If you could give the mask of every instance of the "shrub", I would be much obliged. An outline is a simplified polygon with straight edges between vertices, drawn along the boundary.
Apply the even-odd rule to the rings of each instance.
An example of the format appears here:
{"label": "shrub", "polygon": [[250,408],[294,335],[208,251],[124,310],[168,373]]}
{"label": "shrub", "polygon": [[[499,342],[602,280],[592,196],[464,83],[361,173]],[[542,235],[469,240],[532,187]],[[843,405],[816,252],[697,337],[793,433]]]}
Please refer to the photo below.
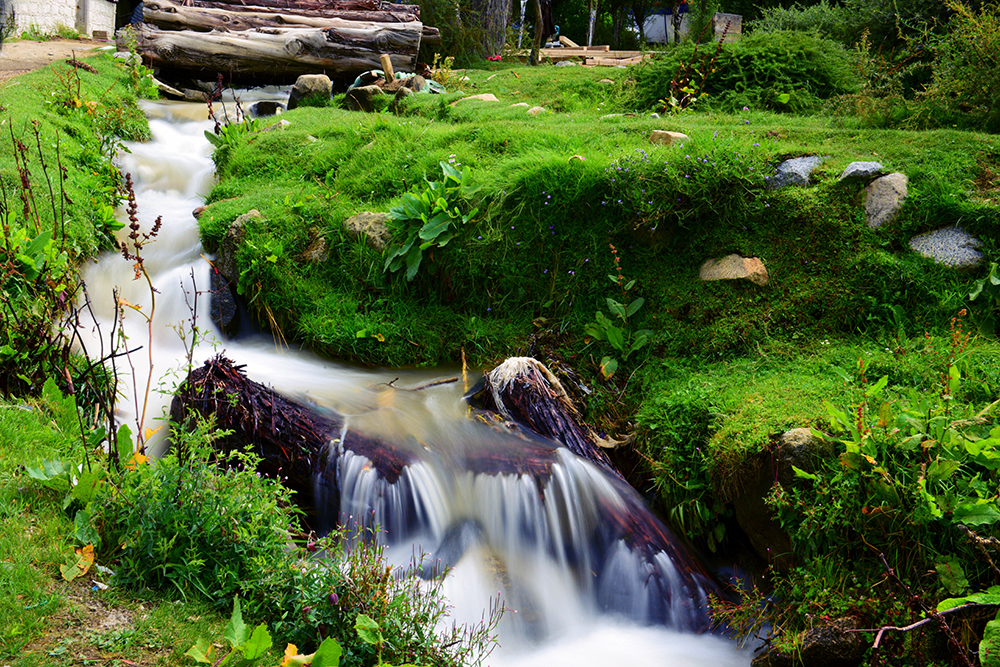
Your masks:
{"label": "shrub", "polygon": [[[711,107],[726,110],[737,110],[743,106],[784,111],[808,111],[818,108],[818,100],[853,91],[857,86],[857,78],[851,67],[848,52],[836,42],[809,34],[785,31],[753,34],[738,42],[723,45],[702,89]],[[697,45],[685,44],[669,52],[665,56],[636,67],[633,73],[636,81],[634,104],[640,107],[653,107],[670,89],[670,82],[683,64],[691,61],[695,56]]]}
{"label": "shrub", "polygon": [[965,115],[971,125],[992,132],[1000,131],[1000,88],[996,84],[996,73],[1000,65],[1000,10],[995,6],[984,5],[978,12],[955,0],[947,3],[955,13],[949,24],[949,32],[937,40],[932,84],[922,99],[927,102],[939,104],[946,109]]}
{"label": "shrub", "polygon": [[759,32],[772,33],[787,31],[795,31],[815,34],[820,37],[847,43],[846,9],[842,6],[831,6],[827,0],[822,0],[817,4],[807,6],[797,5],[790,7],[774,6],[763,9],[761,18],[750,22],[748,26],[750,33],[755,34]]}
{"label": "shrub", "polygon": [[290,493],[275,480],[258,476],[254,469],[257,461],[253,455],[237,453],[220,462],[226,467],[217,467],[211,457],[210,443],[217,434],[205,423],[192,435],[184,437],[178,450],[146,465],[138,465],[123,474],[117,487],[109,490],[99,504],[97,514],[102,540],[116,560],[116,581],[123,586],[178,591],[182,596],[200,595],[218,607],[228,606],[236,594],[251,598],[253,584],[266,571],[284,562],[290,520],[295,514],[289,503]]}

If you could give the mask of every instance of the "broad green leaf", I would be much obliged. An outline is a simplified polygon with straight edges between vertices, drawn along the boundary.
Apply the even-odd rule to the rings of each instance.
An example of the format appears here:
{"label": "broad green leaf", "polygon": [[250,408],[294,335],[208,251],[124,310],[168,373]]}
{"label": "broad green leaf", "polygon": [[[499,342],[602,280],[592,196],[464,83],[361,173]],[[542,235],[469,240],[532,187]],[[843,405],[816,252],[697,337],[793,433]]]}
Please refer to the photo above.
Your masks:
{"label": "broad green leaf", "polygon": [[1000,511],[995,502],[987,502],[983,503],[964,503],[957,506],[953,513],[953,518],[959,522],[974,526],[988,525],[992,525],[1000,520]]}
{"label": "broad green leaf", "polygon": [[425,241],[436,239],[439,235],[446,231],[448,227],[451,223],[451,219],[446,212],[440,212],[431,218],[419,231],[419,237]]}
{"label": "broad green leaf", "polygon": [[606,379],[612,377],[618,367],[618,361],[615,359],[607,356],[602,359],[600,370],[602,374]]}
{"label": "broad green leaf", "polygon": [[626,310],[626,316],[630,317],[636,313],[640,309],[644,303],[644,300],[641,296],[630,303]]}
{"label": "broad green leaf", "polygon": [[224,631],[224,637],[232,648],[237,648],[246,642],[249,637],[249,630],[243,621],[241,607],[238,597],[234,599],[234,606],[231,618]]}
{"label": "broad green leaf", "polygon": [[359,614],[356,619],[355,629],[360,639],[371,645],[377,645],[382,642],[382,638],[379,626],[372,618],[364,614]]}
{"label": "broad green leaf", "polygon": [[214,652],[214,647],[211,642],[205,639],[199,639],[184,655],[189,656],[197,662],[210,664],[214,662],[212,655]]}
{"label": "broad green leaf", "polygon": [[998,617],[986,624],[982,639],[979,645],[979,658],[981,667],[1000,667],[1000,613],[998,613]]}
{"label": "broad green leaf", "polygon": [[881,377],[875,384],[868,388],[868,390],[864,393],[868,397],[876,396],[880,394],[885,387],[887,386],[888,382],[888,375]]}
{"label": "broad green leaf", "polygon": [[98,544],[100,539],[98,532],[92,525],[92,513],[85,509],[77,512],[74,518],[74,540],[82,545],[89,544]]}
{"label": "broad green leaf", "polygon": [[408,253],[406,257],[406,264],[407,268],[406,273],[406,279],[408,282],[413,280],[419,268],[422,258],[422,249],[418,246],[413,246]]}
{"label": "broad green leaf", "polygon": [[63,578],[67,581],[71,581],[86,574],[95,559],[93,545],[89,544],[85,546],[74,550],[74,554],[67,563],[60,566],[60,570]]}
{"label": "broad green leaf", "polygon": [[24,467],[26,474],[31,478],[44,483],[52,481],[62,476],[68,488],[68,481],[67,477],[70,469],[70,464],[60,461],[43,460],[41,468],[36,468],[29,466]]}
{"label": "broad green leaf", "polygon": [[931,483],[937,483],[949,479],[957,472],[961,465],[960,462],[952,460],[935,460],[927,467],[927,480]]}
{"label": "broad green leaf", "polygon": [[605,337],[603,332],[596,324],[592,323],[585,326],[585,334],[590,336],[597,340],[604,341]]}
{"label": "broad green leaf", "polygon": [[314,655],[312,660],[311,667],[339,667],[342,649],[339,643],[333,638],[328,638],[323,641]]}
{"label": "broad green leaf", "polygon": [[266,624],[259,624],[253,631],[249,639],[241,648],[245,659],[250,660],[256,659],[268,651],[271,647],[273,642],[270,634],[267,628]]}
{"label": "broad green leaf", "polygon": [[610,324],[606,329],[606,333],[607,341],[617,350],[622,351],[625,347],[624,333],[621,329]]}
{"label": "broad green leaf", "polygon": [[953,559],[948,561],[936,564],[935,569],[943,586],[950,594],[957,595],[964,593],[969,587],[969,583],[958,560]]}
{"label": "broad green leaf", "polygon": [[800,478],[812,480],[819,480],[820,478],[815,474],[807,472],[793,465],[792,468],[795,476]]}
{"label": "broad green leaf", "polygon": [[627,318],[625,306],[609,297],[605,299],[612,314],[617,316],[622,319],[626,319]]}
{"label": "broad green leaf", "polygon": [[123,466],[131,458],[134,451],[134,446],[135,442],[131,430],[128,425],[123,424],[118,430],[115,436],[115,440],[119,462]]}

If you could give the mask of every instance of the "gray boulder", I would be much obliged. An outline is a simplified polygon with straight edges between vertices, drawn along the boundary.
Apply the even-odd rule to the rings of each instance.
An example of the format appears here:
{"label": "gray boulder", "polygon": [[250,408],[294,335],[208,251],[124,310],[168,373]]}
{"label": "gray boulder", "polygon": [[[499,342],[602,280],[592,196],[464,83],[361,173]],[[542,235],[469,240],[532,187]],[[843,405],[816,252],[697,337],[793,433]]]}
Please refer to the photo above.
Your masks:
{"label": "gray boulder", "polygon": [[215,262],[215,267],[222,276],[231,283],[237,284],[239,276],[239,269],[236,259],[236,254],[245,236],[245,224],[252,219],[263,219],[263,215],[254,208],[240,216],[231,224],[219,245]]}
{"label": "gray boulder", "polygon": [[255,117],[272,116],[281,113],[285,110],[285,105],[277,101],[265,100],[254,102],[249,108],[250,114]]}
{"label": "gray boulder", "polygon": [[312,75],[303,75],[299,76],[289,94],[287,109],[291,110],[301,105],[302,102],[308,98],[313,98],[329,100],[332,93],[332,82],[328,76],[320,74],[314,74]]}
{"label": "gray boulder", "polygon": [[227,338],[233,338],[238,334],[240,327],[240,310],[237,303],[237,296],[230,282],[216,270],[212,270],[210,274],[210,319]]}
{"label": "gray boulder", "polygon": [[861,663],[865,650],[860,633],[851,631],[859,628],[856,620],[846,617],[827,621],[801,633],[798,637],[799,649],[794,657],[780,652],[772,647],[760,652],[751,662],[752,667],[792,667],[796,665],[806,665],[810,667],[855,667]]}
{"label": "gray boulder", "polygon": [[344,101],[345,106],[351,110],[372,113],[375,109],[375,104],[373,100],[376,98],[385,96],[384,90],[376,85],[369,85],[351,89],[347,94]]}
{"label": "gray boulder", "polygon": [[904,174],[896,172],[875,179],[867,188],[864,201],[866,219],[868,226],[872,229],[877,229],[893,219],[902,206],[907,194],[908,179]]}
{"label": "gray boulder", "polygon": [[839,178],[840,181],[851,179],[863,180],[872,178],[877,176],[883,172],[885,168],[880,163],[871,161],[867,162],[863,161],[849,163]]}
{"label": "gray boulder", "polygon": [[703,281],[745,279],[762,286],[767,285],[769,278],[766,268],[761,260],[755,257],[746,257],[736,254],[732,254],[722,258],[706,260],[699,269],[699,278]]}
{"label": "gray boulder", "polygon": [[387,222],[390,217],[388,213],[380,212],[363,212],[344,220],[344,227],[350,237],[357,240],[364,240],[368,246],[377,251],[383,251],[389,239],[389,234]]}
{"label": "gray boulder", "polygon": [[975,268],[983,263],[984,259],[983,255],[980,251],[981,241],[956,225],[914,236],[908,244],[912,250],[941,264],[958,269]]}
{"label": "gray boulder", "polygon": [[818,156],[806,156],[783,161],[777,166],[773,175],[765,178],[767,188],[774,190],[791,185],[805,187],[810,185],[809,179],[813,171],[824,159]]}

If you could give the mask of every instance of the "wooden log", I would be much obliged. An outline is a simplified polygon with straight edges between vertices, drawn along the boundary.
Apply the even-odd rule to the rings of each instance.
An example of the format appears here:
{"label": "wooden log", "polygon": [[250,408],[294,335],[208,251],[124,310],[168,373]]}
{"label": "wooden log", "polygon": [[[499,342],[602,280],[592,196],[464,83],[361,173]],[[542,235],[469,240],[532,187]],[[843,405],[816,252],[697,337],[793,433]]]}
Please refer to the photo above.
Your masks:
{"label": "wooden log", "polygon": [[487,374],[484,388],[478,394],[483,408],[497,413],[509,420],[523,425],[537,434],[560,442],[576,455],[591,461],[619,477],[624,479],[600,447],[600,439],[584,422],[558,379],[538,361],[529,357],[517,357],[508,359]]}
{"label": "wooden log", "polygon": [[414,71],[423,26],[418,22],[391,24],[330,19],[336,23],[327,28],[275,28],[241,32],[225,32],[163,31],[144,24],[139,29],[138,52],[158,66],[199,72],[199,78],[214,79],[217,72],[239,79],[259,77],[270,79],[288,79],[304,74],[348,75],[381,68],[380,54],[389,54],[394,67],[401,71]]}
{"label": "wooden log", "polygon": [[415,12],[419,19],[419,5],[398,5],[380,0],[257,0],[229,2],[222,0],[188,0],[189,5],[204,7],[213,7],[227,9],[245,8],[249,6],[270,8],[279,10],[326,11],[360,10],[377,12],[387,10]]}
{"label": "wooden log", "polygon": [[419,11],[395,9],[402,6],[389,5],[387,9],[379,11],[360,8],[338,9],[290,9],[282,11],[265,7],[250,6],[246,7],[237,6],[230,9],[219,7],[187,6],[172,0],[144,0],[143,21],[165,30],[190,30],[206,32],[216,29],[241,31],[272,27],[301,27],[324,28],[332,26],[331,19],[384,23],[406,23],[419,21]]}

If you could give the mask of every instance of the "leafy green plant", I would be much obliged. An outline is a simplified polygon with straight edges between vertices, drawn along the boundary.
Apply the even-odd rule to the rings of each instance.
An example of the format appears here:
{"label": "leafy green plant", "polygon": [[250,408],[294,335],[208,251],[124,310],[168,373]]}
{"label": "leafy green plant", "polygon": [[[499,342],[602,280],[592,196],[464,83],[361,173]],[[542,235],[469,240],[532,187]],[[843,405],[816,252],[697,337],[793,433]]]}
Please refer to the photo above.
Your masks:
{"label": "leafy green plant", "polygon": [[223,667],[231,663],[235,665],[247,664],[265,655],[273,643],[265,623],[259,624],[252,630],[244,623],[239,597],[234,602],[231,618],[224,631],[224,640],[229,646],[229,652],[221,658],[215,658],[215,645],[206,639],[201,639],[184,654],[199,663],[211,664],[215,667]]}
{"label": "leafy green plant", "polygon": [[242,120],[223,124],[217,121],[214,131],[205,131],[205,136],[214,147],[212,158],[217,168],[221,168],[225,166],[234,150],[245,141],[247,137],[258,130],[258,122],[256,118],[244,116]]}
{"label": "leafy green plant", "polygon": [[[630,320],[644,304],[644,298],[640,297],[628,301],[628,293],[635,287],[636,279],[626,281],[621,272],[620,260],[614,244],[609,244],[612,252],[617,275],[608,275],[609,280],[619,286],[622,302],[607,296],[606,301],[610,313],[620,320],[620,326],[601,311],[597,311],[594,322],[587,325],[585,333],[597,340],[606,342],[616,351],[623,361],[628,361],[629,357],[646,345],[652,332],[646,328],[632,332]],[[600,370],[605,379],[612,377],[618,368],[619,359],[606,355],[601,361]]]}
{"label": "leafy green plant", "polygon": [[983,306],[973,311],[977,322],[980,335],[995,336],[998,323],[997,316],[1000,311],[1000,275],[998,275],[998,266],[997,262],[991,262],[988,273],[985,277],[976,281],[972,290],[969,294],[969,300]]}
{"label": "leafy green plant", "polygon": [[478,214],[478,208],[467,209],[467,200],[480,189],[473,184],[470,169],[466,166],[460,170],[447,162],[440,161],[443,177],[442,181],[434,181],[424,178],[426,185],[422,190],[416,186],[409,192],[404,194],[399,204],[390,210],[389,228],[394,242],[388,247],[383,271],[395,272],[406,266],[406,281],[412,281],[418,271],[426,251],[444,247],[463,231],[463,227]]}
{"label": "leafy green plant", "polygon": [[235,453],[217,458],[224,465],[216,467],[210,444],[221,435],[210,423],[200,422],[192,432],[174,428],[176,449],[162,458],[125,471],[115,486],[107,489],[95,503],[95,513],[109,560],[115,560],[115,580],[122,586],[172,590],[183,596],[199,595],[215,605],[225,604],[237,594],[243,594],[267,570],[285,562],[289,522],[296,512],[289,503],[290,492],[275,480],[255,474],[256,458],[251,454]]}

